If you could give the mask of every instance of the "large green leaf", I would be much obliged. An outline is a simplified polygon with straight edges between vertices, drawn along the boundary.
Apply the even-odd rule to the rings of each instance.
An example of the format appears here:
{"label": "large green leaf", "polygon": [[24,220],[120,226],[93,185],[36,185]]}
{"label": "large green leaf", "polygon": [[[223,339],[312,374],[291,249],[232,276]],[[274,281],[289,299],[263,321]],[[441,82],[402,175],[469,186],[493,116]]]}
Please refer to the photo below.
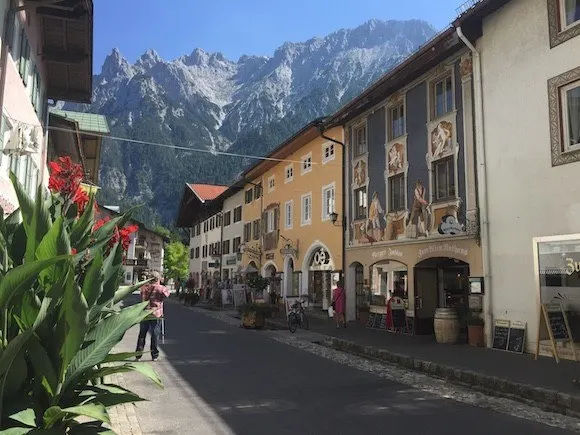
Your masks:
{"label": "large green leaf", "polygon": [[88,306],[93,306],[99,298],[102,292],[102,277],[103,259],[102,254],[99,250],[91,262],[88,270],[84,278],[82,290],[84,296],[87,301]]}
{"label": "large green leaf", "polygon": [[43,419],[45,427],[49,429],[65,417],[65,414],[60,406],[52,406],[45,411],[43,415]]}
{"label": "large green leaf", "polygon": [[116,303],[122,300],[127,296],[131,294],[136,290],[137,290],[144,285],[154,280],[153,278],[148,280],[142,281],[130,286],[120,286],[118,290],[114,294],[113,302]]}
{"label": "large green leaf", "polygon": [[40,382],[44,387],[49,396],[54,396],[58,381],[56,371],[48,354],[43,346],[36,336],[32,336],[27,344],[27,348],[31,364],[37,377],[41,377]]}
{"label": "large green leaf", "polygon": [[5,397],[5,390],[7,376],[9,375],[13,365],[22,355],[23,349],[32,335],[33,331],[29,329],[20,334],[10,341],[0,357],[0,416],[3,416],[3,401]]}
{"label": "large green leaf", "polygon": [[30,287],[37,278],[39,273],[48,267],[59,262],[70,259],[70,255],[64,255],[43,260],[27,262],[8,271],[0,283],[0,309],[6,309],[12,297],[20,292]]}
{"label": "large green leaf", "polygon": [[106,304],[113,300],[115,293],[119,287],[119,284],[121,276],[120,274],[123,266],[122,261],[122,256],[123,252],[121,244],[117,242],[103,263],[103,290],[98,302],[101,304]]}
{"label": "large green leaf", "polygon": [[9,418],[13,420],[17,421],[31,427],[36,427],[36,417],[34,409],[28,408],[12,415],[11,414]]}
{"label": "large green leaf", "polygon": [[110,354],[103,360],[103,364],[115,362],[122,362],[127,361],[131,359],[133,359],[138,356],[141,356],[145,353],[142,351],[140,352],[126,352]]}
{"label": "large green leaf", "polygon": [[24,226],[27,234],[26,257],[27,262],[33,261],[35,256],[37,246],[45,235],[49,231],[51,224],[50,212],[43,199],[43,187],[40,183],[37,190],[37,200],[33,201],[27,193],[23,186],[17,179],[12,172],[10,176],[16,193],[22,213]]}
{"label": "large green leaf", "polygon": [[162,382],[156,371],[152,368],[150,364],[143,362],[127,362],[127,363],[115,365],[107,365],[107,366],[89,370],[83,379],[94,380],[106,377],[115,374],[135,371],[140,373],[144,376],[148,378],[158,386],[163,388]]}
{"label": "large green leaf", "polygon": [[23,292],[22,298],[20,302],[20,317],[22,321],[25,328],[29,328],[33,326],[38,316],[40,310],[41,304],[40,300],[33,290],[28,290]]}
{"label": "large green leaf", "polygon": [[65,389],[88,369],[102,362],[110,352],[115,345],[121,340],[127,330],[145,318],[149,314],[145,309],[147,301],[124,309],[121,313],[109,316],[90,329],[86,336],[86,341],[92,343],[79,351],[73,359],[67,371],[65,383],[63,389]]}
{"label": "large green leaf", "polygon": [[63,376],[70,362],[79,350],[83,342],[86,331],[88,327],[88,306],[80,288],[74,280],[74,270],[70,269],[68,273],[69,278],[66,287],[64,295],[64,302],[61,307],[62,317],[66,323],[65,334],[62,345],[61,356],[62,356],[61,377]]}
{"label": "large green leaf", "polygon": [[88,235],[92,232],[94,212],[94,206],[95,200],[94,195],[91,195],[89,202],[81,216],[73,223],[70,237],[71,241],[71,245],[79,250],[83,250],[86,246],[87,241],[86,240]]}
{"label": "large green leaf", "polygon": [[27,378],[28,372],[24,351],[20,351],[16,356],[12,364],[5,375],[4,381],[3,394],[4,399],[12,399],[18,394]]}
{"label": "large green leaf", "polygon": [[90,402],[95,402],[103,404],[107,408],[121,404],[138,402],[146,400],[136,394],[128,390],[117,385],[109,384],[99,384],[101,385],[87,387],[85,391],[80,396],[90,396]]}
{"label": "large green leaf", "polygon": [[85,416],[105,423],[110,424],[110,419],[106,409],[104,405],[96,403],[90,403],[82,405],[70,407],[62,409],[62,412],[76,416]]}
{"label": "large green leaf", "polygon": [[[49,230],[41,240],[35,253],[36,259],[41,260],[52,258],[61,255],[71,254],[71,248],[69,238],[63,217],[59,216]],[[40,278],[45,286],[53,284],[58,279],[58,275],[61,273],[62,269],[59,265],[53,265],[40,273]]]}
{"label": "large green leaf", "polygon": [[0,435],[20,435],[29,434],[34,430],[29,427],[27,428],[22,427],[13,427],[15,428],[10,428],[0,431]]}
{"label": "large green leaf", "polygon": [[68,435],[117,435],[116,433],[109,429],[102,426],[101,423],[91,422],[81,424],[77,425],[71,428]]}

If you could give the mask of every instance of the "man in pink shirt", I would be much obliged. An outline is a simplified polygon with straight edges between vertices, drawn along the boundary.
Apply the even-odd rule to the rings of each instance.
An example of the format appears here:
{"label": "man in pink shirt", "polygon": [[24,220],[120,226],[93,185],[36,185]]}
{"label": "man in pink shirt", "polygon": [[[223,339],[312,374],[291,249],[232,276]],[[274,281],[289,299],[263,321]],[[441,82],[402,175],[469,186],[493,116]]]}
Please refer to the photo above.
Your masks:
{"label": "man in pink shirt", "polygon": [[[166,287],[160,284],[160,276],[159,272],[155,271],[152,274],[155,282],[143,286],[140,291],[143,302],[148,301],[148,309],[152,310],[151,316],[141,322],[136,351],[141,353],[145,346],[147,331],[151,336],[151,350],[152,360],[154,361],[159,357],[158,340],[161,324],[161,319],[163,316],[163,300],[171,294]],[[139,360],[140,356],[136,358]]]}

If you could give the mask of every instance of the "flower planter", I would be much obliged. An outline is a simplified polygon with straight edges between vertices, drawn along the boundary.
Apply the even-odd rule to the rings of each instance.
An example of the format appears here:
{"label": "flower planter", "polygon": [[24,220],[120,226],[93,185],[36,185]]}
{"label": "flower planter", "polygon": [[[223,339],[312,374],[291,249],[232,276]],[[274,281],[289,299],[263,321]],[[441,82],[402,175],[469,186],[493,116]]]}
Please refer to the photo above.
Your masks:
{"label": "flower planter", "polygon": [[249,329],[262,329],[265,325],[265,319],[263,313],[251,312],[243,313],[241,319],[243,327]]}
{"label": "flower planter", "polygon": [[476,347],[484,347],[484,325],[468,325],[468,341],[469,345]]}

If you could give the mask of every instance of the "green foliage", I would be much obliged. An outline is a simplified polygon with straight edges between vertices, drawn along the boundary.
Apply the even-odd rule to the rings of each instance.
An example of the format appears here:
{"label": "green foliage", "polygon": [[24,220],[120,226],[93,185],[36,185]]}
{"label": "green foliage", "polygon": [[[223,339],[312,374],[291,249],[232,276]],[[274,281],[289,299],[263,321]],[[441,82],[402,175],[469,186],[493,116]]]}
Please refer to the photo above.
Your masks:
{"label": "green foliage", "polygon": [[257,276],[253,276],[246,279],[246,285],[250,288],[259,291],[265,290],[269,284],[269,280],[259,275],[255,275]]}
{"label": "green foliage", "polygon": [[[159,376],[145,363],[132,362],[136,353],[115,354],[111,352],[127,331],[150,314],[145,303],[123,308],[119,304],[121,299],[144,283],[125,288],[119,287],[123,253],[121,245],[112,241],[115,225],[123,226],[129,217],[124,215],[94,231],[94,210],[92,198],[82,215],[77,216],[76,208],[57,195],[46,196],[40,187],[34,202],[29,198],[20,184],[12,177],[21,208],[7,217],[0,211],[0,433],[32,433],[71,434],[108,433],[103,425],[111,422],[107,410],[110,406],[142,400],[139,396],[119,386],[102,382],[105,375],[137,370],[160,386]],[[85,424],[78,421],[81,416]]]}
{"label": "green foliage", "polygon": [[166,276],[175,280],[183,280],[188,276],[189,262],[188,249],[184,244],[178,241],[174,241],[165,246],[164,263],[164,268]]}
{"label": "green foliage", "polygon": [[238,307],[238,312],[241,314],[248,314],[255,313],[264,317],[268,317],[271,315],[272,309],[271,305],[260,303],[248,303]]}

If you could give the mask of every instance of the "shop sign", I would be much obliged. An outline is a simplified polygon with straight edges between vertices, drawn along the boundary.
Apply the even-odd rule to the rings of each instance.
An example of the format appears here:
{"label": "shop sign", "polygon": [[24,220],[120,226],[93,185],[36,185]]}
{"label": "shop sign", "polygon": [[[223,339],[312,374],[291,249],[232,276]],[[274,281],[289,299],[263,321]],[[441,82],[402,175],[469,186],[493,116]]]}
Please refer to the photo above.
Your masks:
{"label": "shop sign", "polygon": [[229,265],[235,265],[237,261],[237,260],[236,256],[231,256],[226,259],[226,264]]}
{"label": "shop sign", "polygon": [[212,262],[208,264],[208,267],[211,268],[218,268],[219,266],[219,262]]}
{"label": "shop sign", "polygon": [[403,254],[400,250],[392,248],[391,248],[380,251],[376,251],[371,254],[372,259],[380,259],[386,257],[397,257],[402,258]]}
{"label": "shop sign", "polygon": [[297,257],[297,249],[290,247],[292,246],[287,246],[281,249],[280,250],[280,254],[286,256],[292,256]]}
{"label": "shop sign", "polygon": [[574,258],[568,258],[565,258],[566,263],[565,268],[565,273],[570,276],[575,272],[580,272],[580,262],[574,260]]}
{"label": "shop sign", "polygon": [[418,258],[421,259],[431,254],[440,253],[444,253],[465,256],[469,255],[469,250],[466,248],[462,248],[458,246],[453,244],[444,243],[442,244],[432,244],[418,251]]}
{"label": "shop sign", "polygon": [[266,260],[273,260],[275,256],[274,253],[267,253],[265,256]]}

